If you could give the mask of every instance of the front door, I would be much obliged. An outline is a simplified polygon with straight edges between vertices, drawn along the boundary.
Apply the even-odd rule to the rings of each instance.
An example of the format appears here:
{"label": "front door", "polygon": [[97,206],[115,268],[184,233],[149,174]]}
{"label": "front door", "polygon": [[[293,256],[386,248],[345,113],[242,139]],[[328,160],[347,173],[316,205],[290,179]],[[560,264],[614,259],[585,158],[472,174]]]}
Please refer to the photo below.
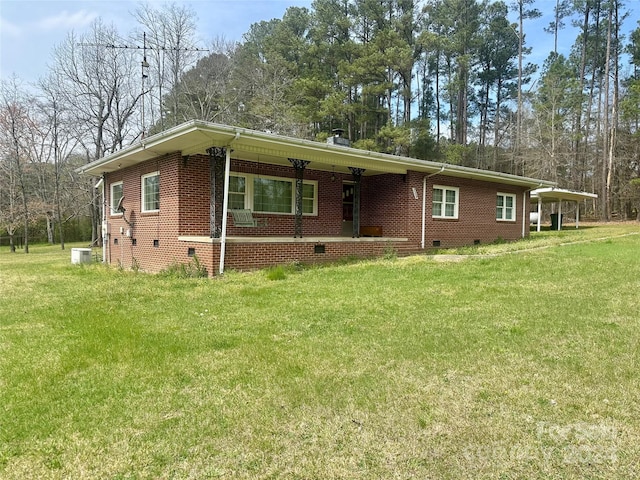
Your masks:
{"label": "front door", "polygon": [[343,199],[343,214],[342,231],[342,235],[347,236],[352,236],[353,230],[353,212],[354,192],[354,188],[355,188],[353,183],[343,183],[342,195]]}

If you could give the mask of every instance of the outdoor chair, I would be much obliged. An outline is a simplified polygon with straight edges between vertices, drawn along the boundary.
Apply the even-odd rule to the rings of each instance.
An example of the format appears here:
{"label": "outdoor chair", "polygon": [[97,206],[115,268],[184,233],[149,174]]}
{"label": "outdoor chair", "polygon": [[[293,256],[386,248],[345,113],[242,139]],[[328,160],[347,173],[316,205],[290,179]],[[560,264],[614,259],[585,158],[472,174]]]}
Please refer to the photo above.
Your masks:
{"label": "outdoor chair", "polygon": [[231,211],[233,218],[234,226],[239,227],[254,227],[267,226],[267,218],[257,218],[253,217],[251,210],[247,209],[233,209],[229,211]]}

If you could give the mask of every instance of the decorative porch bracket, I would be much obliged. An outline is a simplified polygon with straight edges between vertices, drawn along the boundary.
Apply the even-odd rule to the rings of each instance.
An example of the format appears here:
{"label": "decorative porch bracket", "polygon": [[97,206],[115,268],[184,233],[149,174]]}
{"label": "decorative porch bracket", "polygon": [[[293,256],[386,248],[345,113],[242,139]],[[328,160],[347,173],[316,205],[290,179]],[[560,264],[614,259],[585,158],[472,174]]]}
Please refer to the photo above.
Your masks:
{"label": "decorative porch bracket", "polygon": [[222,234],[222,226],[223,204],[225,195],[224,186],[224,172],[226,156],[226,149],[222,147],[212,147],[207,150],[210,157],[209,167],[210,165],[210,238],[220,238]]}
{"label": "decorative porch bracket", "polygon": [[288,158],[295,170],[295,176],[296,180],[295,185],[295,209],[294,232],[294,238],[298,237],[302,238],[302,233],[303,201],[303,187],[304,169],[311,162],[292,158]]}
{"label": "decorative porch bracket", "polygon": [[361,177],[365,170],[364,168],[349,167],[350,172],[351,171],[354,181],[353,208],[353,231],[352,238],[360,238],[360,197]]}

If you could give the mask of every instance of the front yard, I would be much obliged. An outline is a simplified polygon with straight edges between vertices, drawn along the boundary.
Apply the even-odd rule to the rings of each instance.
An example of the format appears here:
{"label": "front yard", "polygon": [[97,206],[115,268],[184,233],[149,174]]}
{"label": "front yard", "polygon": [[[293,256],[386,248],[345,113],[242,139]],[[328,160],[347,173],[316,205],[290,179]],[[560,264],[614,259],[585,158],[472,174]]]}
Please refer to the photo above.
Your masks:
{"label": "front yard", "polygon": [[70,265],[68,249],[33,246],[29,255],[0,250],[0,477],[5,479],[122,478],[346,478],[540,478],[632,478],[640,476],[640,318],[638,314],[640,225],[622,224],[535,234],[528,241],[447,252],[467,255],[463,261],[436,261],[433,255],[303,268],[286,267],[280,272],[229,273],[213,280],[124,272],[98,264]]}

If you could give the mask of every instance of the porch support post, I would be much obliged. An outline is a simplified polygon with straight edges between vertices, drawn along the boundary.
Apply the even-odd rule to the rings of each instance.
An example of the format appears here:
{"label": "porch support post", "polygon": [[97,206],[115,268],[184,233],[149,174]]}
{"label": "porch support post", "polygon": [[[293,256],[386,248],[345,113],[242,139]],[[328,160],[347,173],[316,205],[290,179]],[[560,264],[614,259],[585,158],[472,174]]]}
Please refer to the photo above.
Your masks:
{"label": "porch support post", "polygon": [[362,175],[365,170],[364,168],[349,167],[350,172],[351,171],[354,181],[353,215],[353,231],[352,238],[360,238],[360,201],[361,179]]}
{"label": "porch support post", "polygon": [[558,199],[558,218],[557,230],[559,231],[561,230],[562,216],[562,200],[560,199]]}
{"label": "porch support post", "polygon": [[536,231],[539,232],[541,231],[541,223],[542,203],[542,198],[538,196],[537,212],[538,216],[537,221]]}
{"label": "porch support post", "polygon": [[226,154],[226,148],[220,147],[212,147],[207,150],[209,156],[210,178],[210,238],[220,238],[222,234],[223,204],[225,196],[224,181],[224,174]]}
{"label": "porch support post", "polygon": [[311,162],[292,158],[288,158],[295,170],[295,176],[296,180],[295,185],[295,209],[294,232],[294,238],[298,237],[302,238],[302,229],[303,225],[302,221],[303,215],[303,187],[304,171],[306,166]]}

